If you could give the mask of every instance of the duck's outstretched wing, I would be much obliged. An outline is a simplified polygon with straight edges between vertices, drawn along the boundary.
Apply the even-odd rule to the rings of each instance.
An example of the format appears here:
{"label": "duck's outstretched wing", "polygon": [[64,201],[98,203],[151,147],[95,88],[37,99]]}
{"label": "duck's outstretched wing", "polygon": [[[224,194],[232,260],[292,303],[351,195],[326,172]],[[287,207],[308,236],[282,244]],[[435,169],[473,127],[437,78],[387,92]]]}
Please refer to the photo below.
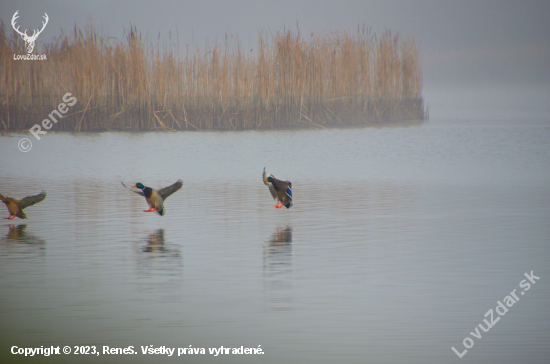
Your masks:
{"label": "duck's outstretched wing", "polygon": [[264,167],[263,173],[262,175],[262,179],[265,185],[268,186],[270,192],[274,200],[277,199],[277,195],[272,183],[264,181],[270,176],[274,178],[274,176],[266,172],[266,168]]}
{"label": "duck's outstretched wing", "polygon": [[158,192],[164,200],[166,199],[172,194],[182,188],[183,184],[183,182],[181,179],[172,185],[159,190]]}
{"label": "duck's outstretched wing", "polygon": [[122,186],[131,191],[142,196],[145,196],[143,191],[142,190],[130,188],[126,186],[123,182],[121,182]]}
{"label": "duck's outstretched wing", "polygon": [[46,198],[46,193],[47,192],[43,191],[39,194],[34,196],[28,196],[20,200],[21,208],[24,209],[27,207],[31,206],[42,201]]}

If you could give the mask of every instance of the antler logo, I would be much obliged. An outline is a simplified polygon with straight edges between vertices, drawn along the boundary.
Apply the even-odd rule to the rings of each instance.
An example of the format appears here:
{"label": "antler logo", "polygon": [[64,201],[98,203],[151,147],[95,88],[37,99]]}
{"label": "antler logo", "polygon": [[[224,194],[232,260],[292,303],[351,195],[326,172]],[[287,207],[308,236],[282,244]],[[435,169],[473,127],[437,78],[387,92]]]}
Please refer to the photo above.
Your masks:
{"label": "antler logo", "polygon": [[34,48],[37,37],[38,37],[47,25],[49,18],[47,14],[45,13],[43,25],[41,31],[34,30],[32,35],[30,36],[27,35],[27,28],[23,33],[19,29],[18,25],[16,29],[16,19],[19,18],[17,10],[16,13],[13,15],[11,23],[14,30],[21,35],[22,38],[25,42],[25,46],[28,54],[32,53]]}

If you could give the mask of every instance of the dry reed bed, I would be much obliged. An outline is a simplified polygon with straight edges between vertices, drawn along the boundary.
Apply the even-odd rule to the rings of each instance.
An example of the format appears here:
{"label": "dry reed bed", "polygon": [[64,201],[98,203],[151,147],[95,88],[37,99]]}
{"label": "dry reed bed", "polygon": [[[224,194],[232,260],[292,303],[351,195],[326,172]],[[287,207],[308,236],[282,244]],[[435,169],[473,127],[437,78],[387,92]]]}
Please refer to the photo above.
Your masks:
{"label": "dry reed bed", "polygon": [[286,29],[274,34],[259,32],[256,50],[246,51],[240,40],[228,34],[222,45],[207,45],[204,51],[187,47],[183,50],[167,40],[154,45],[147,45],[135,28],[131,27],[123,41],[103,36],[91,25],[62,36],[34,54],[47,54],[47,61],[32,61],[14,60],[14,54],[25,54],[23,41],[13,32],[9,35],[2,26],[0,37],[0,66],[2,81],[0,85],[0,128],[11,130],[25,130],[47,118],[62,100],[64,94],[69,92],[79,100],[55,126],[55,130],[85,131],[90,130],[146,130],[161,129],[194,130],[215,129],[224,130],[266,129],[304,127],[353,126],[408,120],[423,120],[425,116],[422,95],[422,78],[417,49],[413,37],[404,40],[388,31],[379,37],[364,28],[355,33],[341,32],[318,36],[311,34],[307,42],[300,34]]}

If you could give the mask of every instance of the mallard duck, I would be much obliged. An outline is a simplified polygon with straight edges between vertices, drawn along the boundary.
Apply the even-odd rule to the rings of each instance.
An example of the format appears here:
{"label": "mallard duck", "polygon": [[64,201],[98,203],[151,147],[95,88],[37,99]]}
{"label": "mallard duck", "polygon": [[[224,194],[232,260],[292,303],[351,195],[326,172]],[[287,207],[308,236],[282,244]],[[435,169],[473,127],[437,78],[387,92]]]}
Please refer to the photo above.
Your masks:
{"label": "mallard duck", "polygon": [[172,194],[180,189],[183,185],[183,181],[180,179],[174,184],[159,190],[158,191],[152,188],[144,186],[141,182],[131,187],[141,190],[142,191],[133,190],[129,188],[122,182],[121,182],[123,186],[131,191],[136,193],[142,196],[144,196],[149,206],[149,210],[144,210],[144,212],[151,212],[156,211],[159,215],[164,216],[164,208],[163,204],[166,199]]}
{"label": "mallard duck", "polygon": [[0,194],[0,200],[5,204],[9,211],[10,215],[7,219],[14,219],[16,216],[22,219],[26,219],[27,217],[23,211],[27,207],[31,206],[44,200],[47,192],[43,191],[39,194],[34,196],[28,196],[20,200],[4,196]]}
{"label": "mallard duck", "polygon": [[291,181],[282,181],[277,179],[272,175],[266,172],[265,167],[264,166],[263,177],[263,181],[268,187],[272,196],[277,201],[276,208],[282,208],[284,205],[288,210],[292,205],[292,198]]}

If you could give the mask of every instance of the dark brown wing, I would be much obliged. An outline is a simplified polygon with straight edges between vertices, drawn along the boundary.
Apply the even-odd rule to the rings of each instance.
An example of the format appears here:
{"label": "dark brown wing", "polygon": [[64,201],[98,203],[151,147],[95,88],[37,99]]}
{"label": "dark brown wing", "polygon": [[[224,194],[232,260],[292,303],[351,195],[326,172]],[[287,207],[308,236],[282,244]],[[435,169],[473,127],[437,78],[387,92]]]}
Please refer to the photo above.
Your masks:
{"label": "dark brown wing", "polygon": [[164,200],[166,199],[172,194],[182,188],[183,184],[183,182],[181,179],[172,185],[159,190],[158,192]]}
{"label": "dark brown wing", "polygon": [[20,200],[21,208],[24,209],[27,207],[31,206],[42,201],[46,198],[46,193],[47,192],[43,191],[39,194],[34,196],[28,196]]}
{"label": "dark brown wing", "polygon": [[288,181],[283,181],[276,179],[274,179],[273,185],[275,189],[275,190],[279,191],[284,192],[286,193],[287,189],[291,188],[291,183]]}

